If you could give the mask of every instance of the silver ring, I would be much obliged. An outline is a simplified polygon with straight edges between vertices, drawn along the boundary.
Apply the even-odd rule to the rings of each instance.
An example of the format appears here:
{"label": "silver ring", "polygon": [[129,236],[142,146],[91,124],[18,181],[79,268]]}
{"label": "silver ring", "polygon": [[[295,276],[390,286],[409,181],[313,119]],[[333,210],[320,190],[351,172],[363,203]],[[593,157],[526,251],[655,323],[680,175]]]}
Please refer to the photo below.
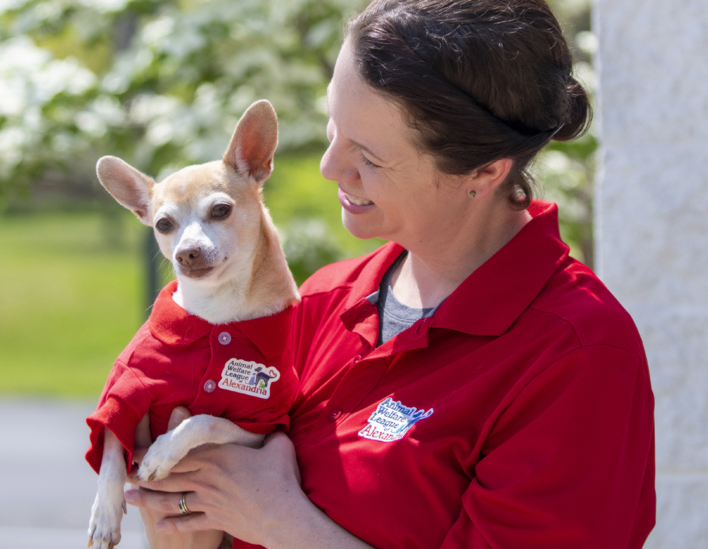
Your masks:
{"label": "silver ring", "polygon": [[179,505],[178,505],[180,513],[183,515],[187,515],[191,513],[187,507],[186,502],[186,497],[188,492],[183,492],[179,501]]}

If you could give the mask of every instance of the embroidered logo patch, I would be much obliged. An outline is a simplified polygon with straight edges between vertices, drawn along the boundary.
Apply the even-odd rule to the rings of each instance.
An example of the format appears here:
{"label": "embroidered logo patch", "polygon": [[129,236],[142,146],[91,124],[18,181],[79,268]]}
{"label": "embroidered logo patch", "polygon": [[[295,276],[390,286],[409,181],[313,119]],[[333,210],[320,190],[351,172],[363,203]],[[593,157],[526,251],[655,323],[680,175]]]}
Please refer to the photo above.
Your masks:
{"label": "embroidered logo patch", "polygon": [[233,358],[226,363],[222,372],[221,380],[218,385],[220,388],[265,399],[270,397],[271,384],[280,379],[280,372],[274,367],[270,367],[251,361],[246,361]]}
{"label": "embroidered logo patch", "polygon": [[373,440],[385,442],[389,442],[401,439],[416,422],[429,417],[433,414],[433,408],[426,411],[422,409],[418,410],[417,408],[404,406],[400,401],[394,401],[389,397],[377,405],[377,408],[368,419],[368,423],[358,434],[362,437]]}

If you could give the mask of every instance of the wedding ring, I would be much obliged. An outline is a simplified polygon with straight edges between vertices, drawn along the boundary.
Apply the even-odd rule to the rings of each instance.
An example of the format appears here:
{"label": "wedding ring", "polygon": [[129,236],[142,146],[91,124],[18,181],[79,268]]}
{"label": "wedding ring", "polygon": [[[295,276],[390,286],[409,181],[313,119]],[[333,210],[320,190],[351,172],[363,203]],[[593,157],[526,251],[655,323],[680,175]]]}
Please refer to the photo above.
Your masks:
{"label": "wedding ring", "polygon": [[186,515],[190,514],[190,512],[186,504],[186,497],[188,492],[183,492],[179,501],[179,510],[182,515]]}

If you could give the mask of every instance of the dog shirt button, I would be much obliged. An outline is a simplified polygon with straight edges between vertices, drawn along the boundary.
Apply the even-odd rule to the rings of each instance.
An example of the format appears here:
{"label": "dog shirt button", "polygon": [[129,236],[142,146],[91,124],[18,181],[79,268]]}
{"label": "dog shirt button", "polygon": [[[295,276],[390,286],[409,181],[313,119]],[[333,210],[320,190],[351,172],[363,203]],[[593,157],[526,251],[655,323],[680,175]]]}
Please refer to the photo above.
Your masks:
{"label": "dog shirt button", "polygon": [[353,364],[357,364],[361,359],[361,355],[357,355],[357,356],[353,358],[352,362]]}
{"label": "dog shirt button", "polygon": [[203,388],[208,393],[210,393],[214,391],[216,387],[216,383],[212,380],[207,380],[209,381],[206,381]]}
{"label": "dog shirt button", "polygon": [[329,417],[330,422],[334,422],[342,416],[343,410],[340,408],[335,408],[330,412]]}
{"label": "dog shirt button", "polygon": [[227,332],[221,332],[218,337],[218,341],[223,345],[227,345],[231,342],[232,338],[230,334]]}

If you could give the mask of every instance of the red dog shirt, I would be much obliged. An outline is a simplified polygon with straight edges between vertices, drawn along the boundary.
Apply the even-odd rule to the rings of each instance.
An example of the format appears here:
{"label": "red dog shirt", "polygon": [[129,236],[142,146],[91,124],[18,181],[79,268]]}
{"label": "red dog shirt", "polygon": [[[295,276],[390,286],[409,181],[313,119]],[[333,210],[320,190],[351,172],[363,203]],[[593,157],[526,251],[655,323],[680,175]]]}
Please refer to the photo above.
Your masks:
{"label": "red dog shirt", "polygon": [[287,342],[293,308],[271,316],[217,326],[188,313],[171,298],[178,285],[174,280],[162,290],[155,303],[150,317],[116,361],[101,395],[96,411],[88,417],[91,445],[85,457],[95,471],[99,472],[103,449],[103,427],[108,427],[118,438],[126,450],[126,463],[129,471],[132,462],[136,427],[144,415],[149,412],[151,431],[153,439],[166,432],[169,418],[174,408],[179,405],[186,406],[193,415],[204,414],[226,418],[252,433],[268,434],[280,427],[286,429],[289,424],[288,413],[297,390],[297,378],[293,368],[281,362]]}

